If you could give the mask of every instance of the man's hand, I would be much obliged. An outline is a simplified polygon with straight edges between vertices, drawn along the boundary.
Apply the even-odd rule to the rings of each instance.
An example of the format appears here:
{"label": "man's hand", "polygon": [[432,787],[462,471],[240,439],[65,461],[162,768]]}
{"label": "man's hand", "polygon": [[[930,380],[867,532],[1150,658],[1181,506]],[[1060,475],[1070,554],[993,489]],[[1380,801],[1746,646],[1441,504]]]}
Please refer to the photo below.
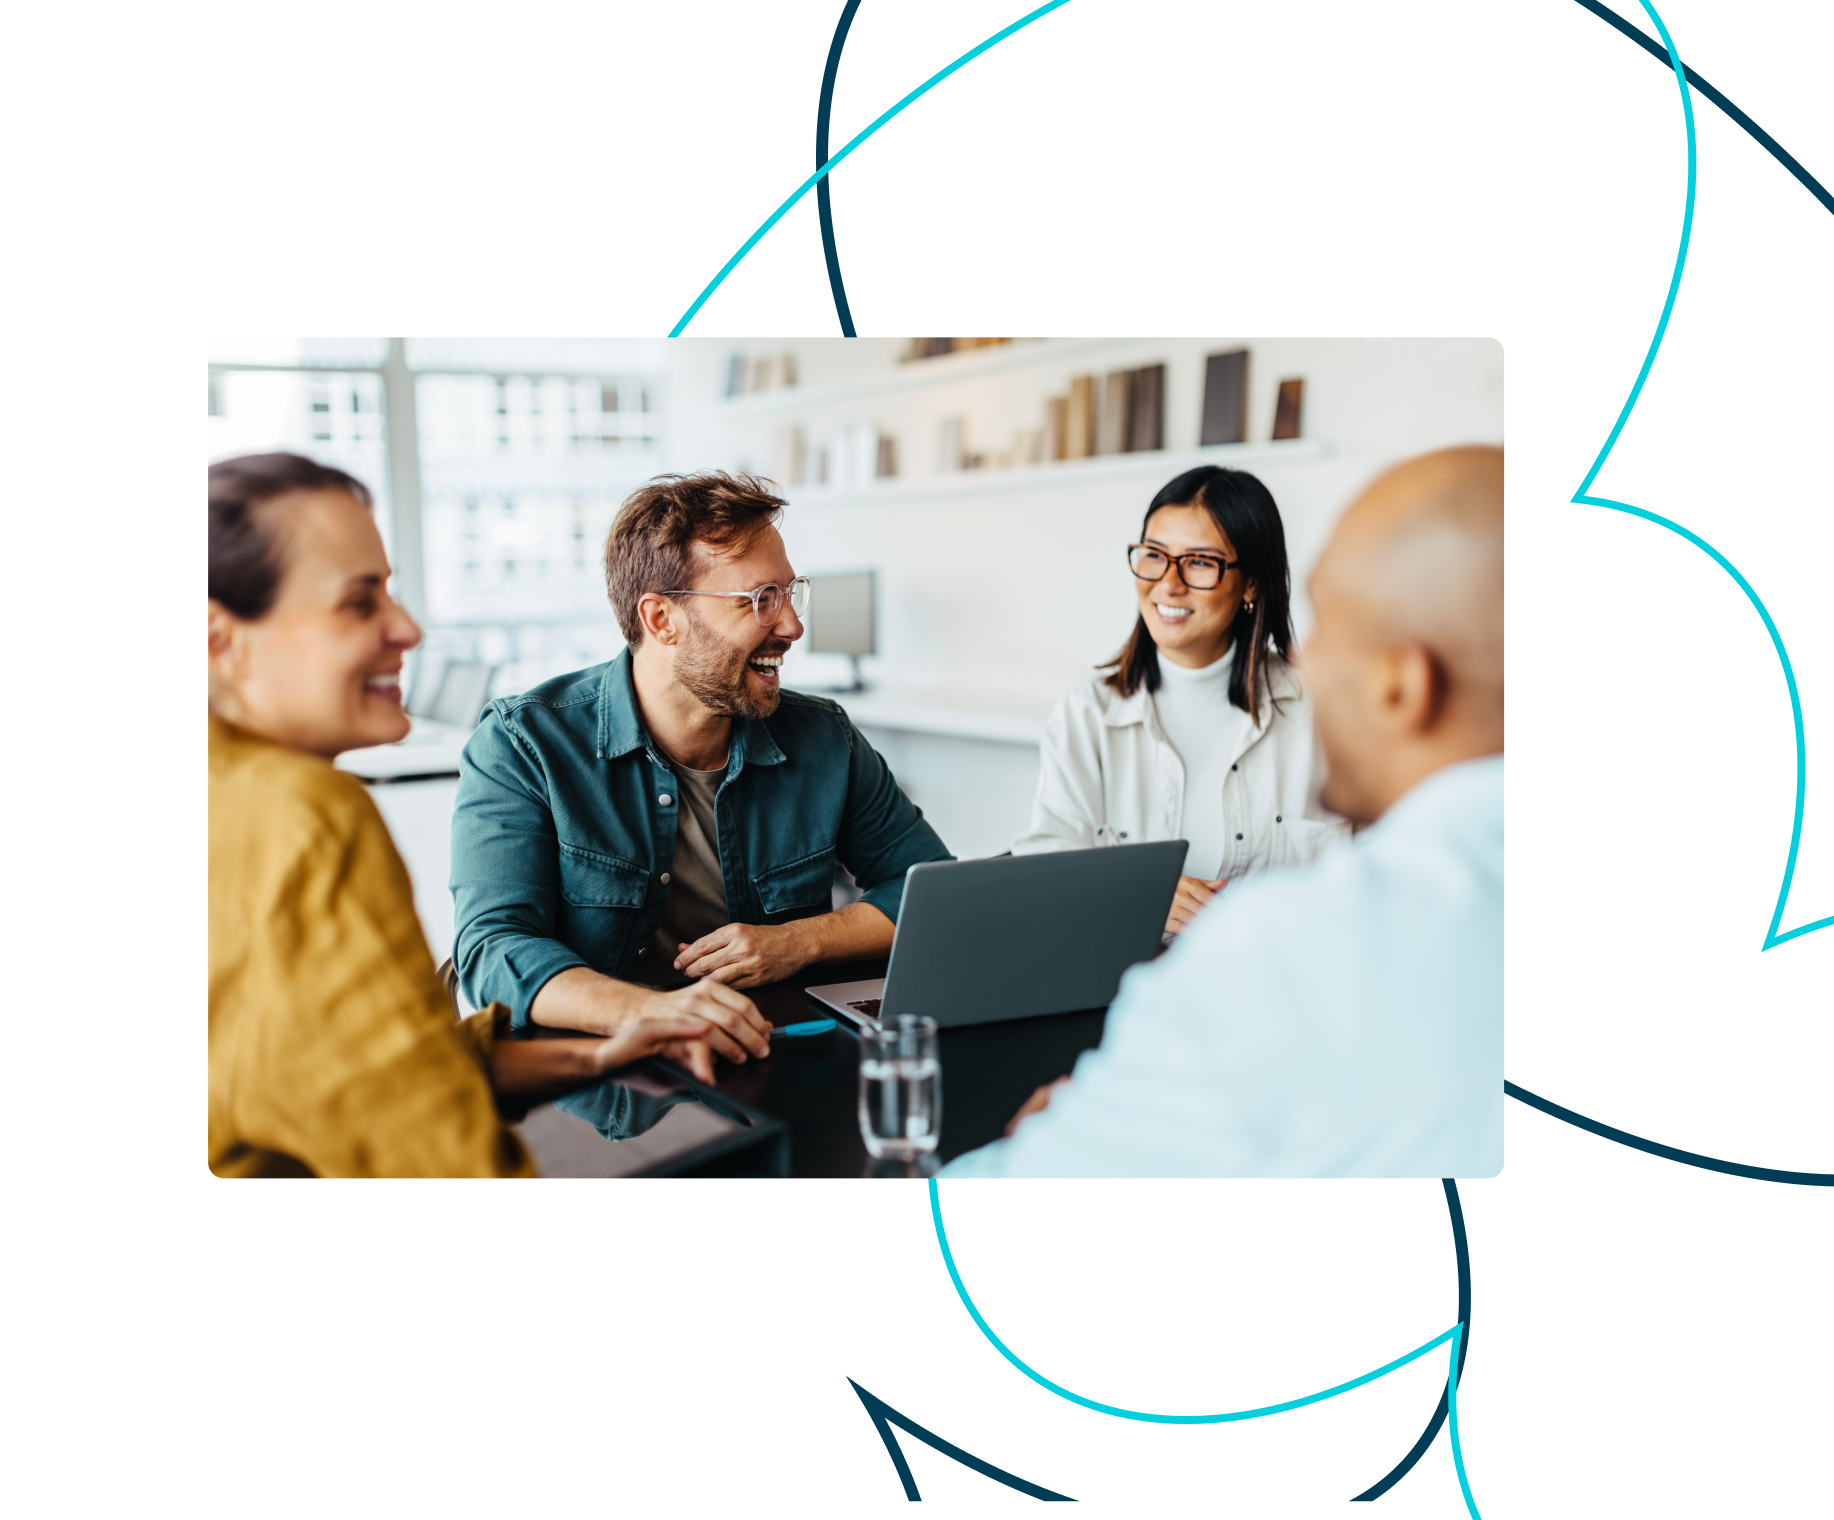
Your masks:
{"label": "man's hand", "polygon": [[889,954],[895,929],[889,916],[863,900],[836,911],[772,926],[728,924],[688,945],[679,945],[674,967],[689,975],[735,987],[750,987],[780,981],[815,962],[863,959]]}
{"label": "man's hand", "polygon": [[1180,876],[1166,924],[1166,933],[1179,934],[1192,922],[1200,910],[1213,899],[1217,892],[1226,885],[1225,878],[1209,881],[1189,876]]}
{"label": "man's hand", "polygon": [[752,987],[783,980],[816,958],[801,927],[804,920],[776,926],[727,924],[691,944],[680,945],[674,967],[685,974],[730,987]]}
{"label": "man's hand", "polygon": [[1036,1113],[1043,1111],[1049,1104],[1056,1090],[1071,1080],[1070,1075],[1065,1075],[1048,1084],[1037,1088],[1010,1120],[1004,1131],[1005,1137],[1011,1138],[1023,1120]]}

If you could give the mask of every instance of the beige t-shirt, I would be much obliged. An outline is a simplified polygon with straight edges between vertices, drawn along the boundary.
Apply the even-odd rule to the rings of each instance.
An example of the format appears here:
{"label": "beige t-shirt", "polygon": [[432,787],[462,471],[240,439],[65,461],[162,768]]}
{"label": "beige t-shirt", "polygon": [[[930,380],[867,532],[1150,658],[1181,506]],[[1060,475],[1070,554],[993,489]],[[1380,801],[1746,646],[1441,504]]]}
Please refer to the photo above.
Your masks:
{"label": "beige t-shirt", "polygon": [[689,944],[729,922],[722,871],[718,855],[715,798],[727,767],[702,772],[676,763],[671,767],[677,788],[678,829],[670,872],[669,897],[652,943],[651,953],[659,970],[669,975],[681,943]]}

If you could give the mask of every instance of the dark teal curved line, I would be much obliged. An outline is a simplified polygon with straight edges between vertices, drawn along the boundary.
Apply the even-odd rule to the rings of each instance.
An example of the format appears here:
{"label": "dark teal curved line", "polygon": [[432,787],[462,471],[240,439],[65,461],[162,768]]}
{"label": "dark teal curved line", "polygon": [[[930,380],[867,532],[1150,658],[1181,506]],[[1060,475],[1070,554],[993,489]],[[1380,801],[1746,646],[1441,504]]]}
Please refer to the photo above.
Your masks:
{"label": "dark teal curved line", "polygon": [[[1753,141],[1792,174],[1826,211],[1834,211],[1834,195],[1784,149],[1783,145],[1692,70],[1687,70],[1687,81],[1748,133]],[[1609,11],[1595,0],[1578,0],[1580,4],[1615,31],[1619,31],[1666,69],[1670,56],[1663,52],[1661,43],[1645,31],[1639,31],[1615,11]]]}
{"label": "dark teal curved line", "polygon": [[1099,1413],[1133,1421],[1178,1425],[1205,1425],[1238,1422],[1279,1414],[1327,1400],[1376,1380],[1450,1342],[1453,1348],[1448,1368],[1448,1393],[1451,1439],[1456,1469],[1472,1520],[1479,1520],[1466,1480],[1457,1430],[1456,1385],[1463,1326],[1458,1324],[1406,1354],[1359,1377],[1303,1397],[1245,1410],[1199,1415],[1171,1415],[1131,1410],[1086,1398],[1045,1377],[1020,1359],[992,1330],[972,1300],[953,1259],[941,1213],[938,1180],[930,1178],[929,1195],[935,1232],[946,1268],[960,1300],[983,1335],[1007,1361],[1034,1382],[1063,1399]]}
{"label": "dark teal curved line", "polygon": [[1008,37],[1065,4],[1069,0],[1049,0],[967,52],[929,78],[883,113],[833,155],[769,216],[717,273],[670,331],[669,336],[679,336],[701,307],[752,248],[785,214],[859,146],[912,103],[969,62]]}
{"label": "dark teal curved line", "polygon": [[1670,1161],[1747,1179],[1803,1186],[1834,1187],[1834,1173],[1818,1173],[1758,1167],[1706,1156],[1645,1139],[1589,1118],[1506,1080],[1504,1084],[1505,1094],[1552,1117],[1608,1140]]}
{"label": "dark teal curved line", "polygon": [[[829,130],[833,93],[843,49],[860,0],[846,0],[831,43],[818,102],[816,130],[816,161],[818,169],[828,161]],[[830,178],[822,177],[816,187],[819,220],[827,272],[839,322],[844,336],[852,338],[856,333],[842,278],[833,226]]]}
{"label": "dark teal curved line", "polygon": [[1440,1390],[1440,1404],[1408,1455],[1398,1461],[1387,1477],[1369,1484],[1351,1503],[1373,1503],[1411,1472],[1440,1434],[1440,1426],[1445,1425],[1445,1412],[1451,1403],[1451,1382],[1465,1382],[1465,1357],[1471,1356],[1471,1249],[1465,1245],[1465,1209],[1458,1201],[1458,1184],[1449,1177],[1441,1177],[1440,1184],[1445,1190],[1445,1211],[1453,1217],[1453,1249],[1458,1259],[1458,1319],[1465,1328],[1464,1339],[1458,1348],[1458,1376]]}
{"label": "dark teal curved line", "polygon": [[1075,1502],[1071,1498],[1033,1483],[983,1460],[948,1442],[896,1410],[849,1378],[849,1382],[866,1409],[894,1465],[907,1499],[914,1502],[921,1500],[921,1494],[891,1427],[895,1425],[938,1451],[981,1475],[1042,1501],[1053,1502]]}
{"label": "dark teal curved line", "polygon": [[1792,832],[1781,887],[1760,953],[1815,930],[1834,925],[1834,915],[1779,933],[1799,852],[1806,793],[1806,739],[1799,692],[1787,651],[1772,617],[1749,581],[1727,558],[1703,538],[1670,519],[1625,503],[1588,494],[1591,487],[1610,455],[1641,394],[1669,324],[1683,275],[1695,208],[1697,175],[1697,145],[1688,76],[1666,27],[1649,0],[1639,0],[1661,36],[1678,83],[1684,113],[1688,158],[1687,187],[1681,235],[1671,280],[1658,324],[1632,389],[1601,450],[1572,499],[1574,503],[1592,505],[1636,516],[1672,531],[1707,553],[1731,576],[1759,613],[1782,666],[1790,699],[1796,746],[1797,774]]}

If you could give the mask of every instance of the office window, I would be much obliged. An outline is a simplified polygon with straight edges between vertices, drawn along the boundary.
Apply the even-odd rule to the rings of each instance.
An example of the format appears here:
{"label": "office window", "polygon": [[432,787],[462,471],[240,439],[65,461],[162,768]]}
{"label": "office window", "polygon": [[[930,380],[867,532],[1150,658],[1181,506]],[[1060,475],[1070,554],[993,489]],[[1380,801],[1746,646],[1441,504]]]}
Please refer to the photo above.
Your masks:
{"label": "office window", "polygon": [[[375,492],[379,525],[397,570],[397,589],[421,620],[426,637],[409,682],[435,681],[449,659],[481,659],[501,666],[493,694],[512,693],[549,676],[609,658],[623,643],[604,597],[602,545],[618,503],[662,466],[658,380],[665,348],[658,340],[261,338],[217,340],[210,352],[209,422],[210,458],[281,449],[305,454],[351,471]],[[392,467],[419,479],[419,500],[403,508],[418,515],[421,554],[411,566],[397,559],[388,491]],[[411,385],[417,424],[408,438],[388,434],[387,401]]]}
{"label": "office window", "polygon": [[389,491],[388,446],[381,365],[387,354],[388,339],[335,338],[242,338],[213,340],[209,355],[208,457],[213,460],[244,454],[279,451],[301,453],[348,471],[367,486],[374,497],[376,521],[392,557],[392,504]]}
{"label": "office window", "polygon": [[599,558],[617,504],[660,468],[659,417],[643,408],[646,386],[641,378],[423,373],[416,380],[427,612],[439,626],[502,627],[609,619]]}

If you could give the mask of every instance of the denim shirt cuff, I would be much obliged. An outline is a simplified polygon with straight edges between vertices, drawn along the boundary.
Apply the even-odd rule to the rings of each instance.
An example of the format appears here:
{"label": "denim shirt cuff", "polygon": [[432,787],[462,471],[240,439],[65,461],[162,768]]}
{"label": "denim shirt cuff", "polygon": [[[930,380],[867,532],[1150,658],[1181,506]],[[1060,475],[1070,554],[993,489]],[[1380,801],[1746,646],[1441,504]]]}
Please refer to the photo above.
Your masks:
{"label": "denim shirt cuff", "polygon": [[896,925],[905,882],[901,877],[894,881],[881,885],[863,893],[860,900],[869,904],[883,913]]}
{"label": "denim shirt cuff", "polygon": [[555,940],[526,942],[505,956],[514,992],[508,1000],[511,1011],[511,1026],[517,1030],[530,1025],[532,1004],[540,991],[555,975],[574,967],[584,967],[588,963],[567,946]]}

